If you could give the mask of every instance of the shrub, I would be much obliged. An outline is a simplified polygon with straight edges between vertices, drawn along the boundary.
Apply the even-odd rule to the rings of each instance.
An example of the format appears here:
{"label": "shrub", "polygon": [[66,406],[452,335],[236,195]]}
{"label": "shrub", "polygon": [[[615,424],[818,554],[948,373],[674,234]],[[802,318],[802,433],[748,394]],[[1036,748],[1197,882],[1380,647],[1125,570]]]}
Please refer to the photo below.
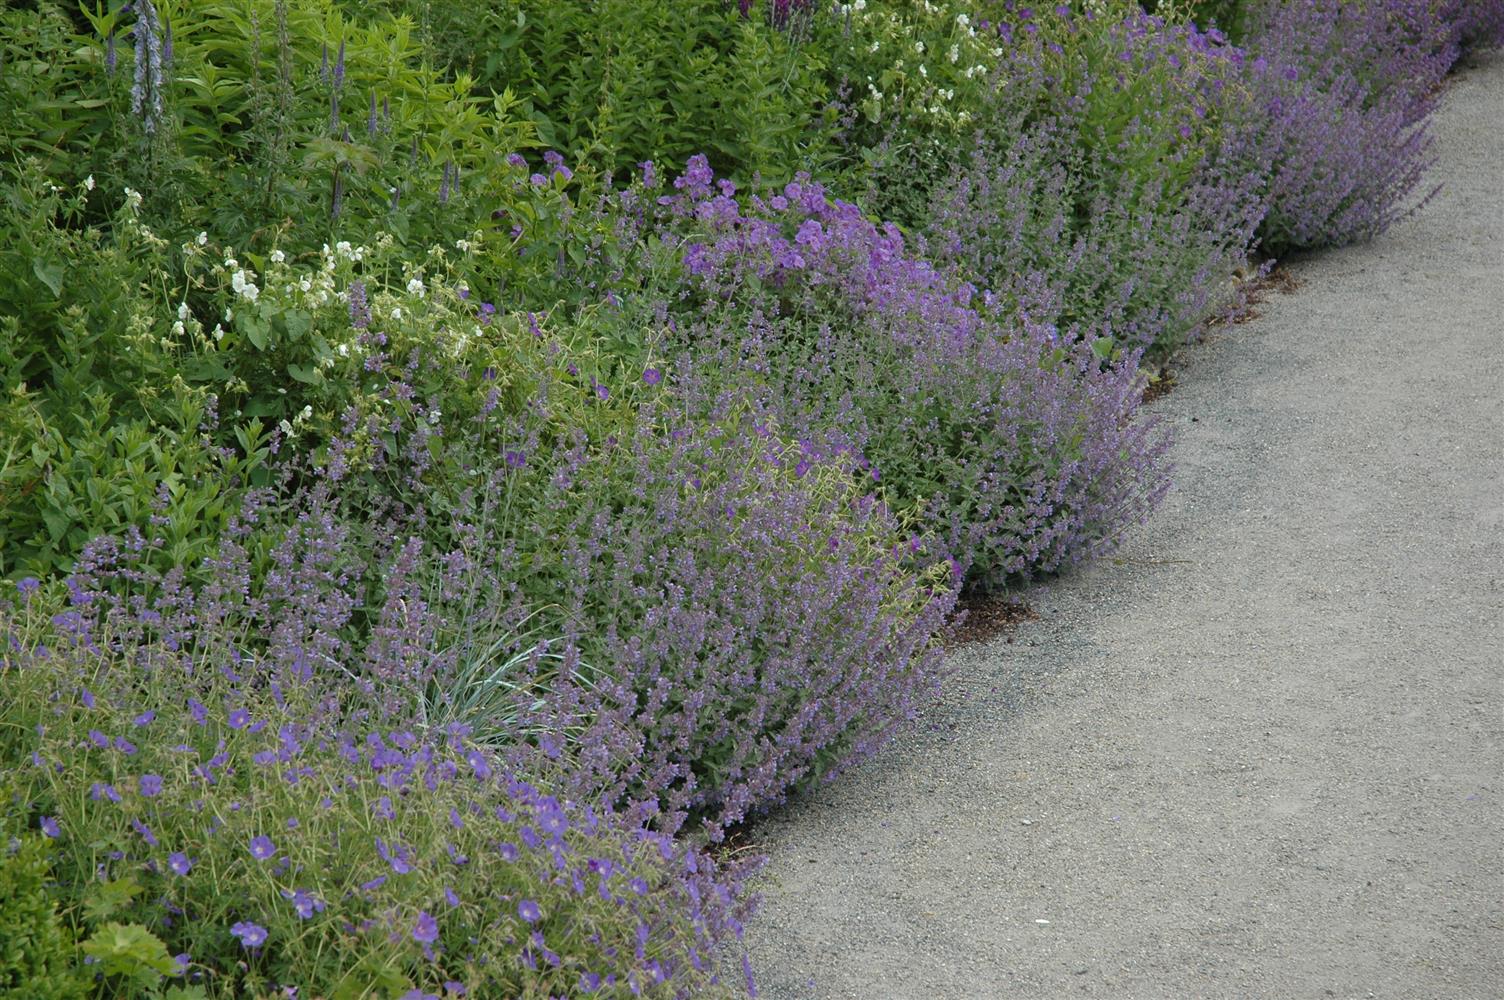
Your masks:
{"label": "shrub", "polygon": [[52,867],[51,846],[41,834],[32,832],[20,838],[10,837],[0,856],[0,997],[31,1000],[80,1000],[87,995],[87,982],[75,969],[78,959],[74,945],[60,920],[53,897],[48,890]]}
{"label": "shrub", "polygon": [[977,585],[995,584],[1007,575],[1049,571],[1111,545],[1124,526],[1151,508],[1164,487],[1158,461],[1163,446],[1153,428],[1131,420],[1139,392],[1135,352],[1104,366],[1111,343],[1074,341],[1043,323],[1018,323],[1012,311],[908,251],[895,226],[875,227],[848,204],[829,200],[822,186],[801,179],[767,200],[753,196],[744,210],[728,181],[716,188],[706,162],[697,159],[676,183],[681,193],[669,201],[687,229],[682,265],[695,297],[680,305],[674,342],[701,379],[749,383],[774,423],[799,440],[808,461],[853,458],[895,509],[912,512]]}
{"label": "shrub", "polygon": [[1504,4],[1497,0],[1455,0],[1444,6],[1444,17],[1452,27],[1461,48],[1490,48],[1504,46]]}
{"label": "shrub", "polygon": [[1249,32],[1249,83],[1253,95],[1252,122],[1245,125],[1245,157],[1271,163],[1269,209],[1262,228],[1264,244],[1274,251],[1351,242],[1381,233],[1403,213],[1407,197],[1418,187],[1429,162],[1430,137],[1426,125],[1438,83],[1455,58],[1455,39],[1427,0],[1378,0],[1350,4],[1335,0],[1286,0],[1266,3],[1255,10]]}
{"label": "shrub", "polygon": [[[1238,52],[1217,47],[1209,36],[1136,13],[1121,19],[1060,19],[1037,35],[1016,38],[1002,76],[987,98],[984,128],[973,148],[937,186],[925,219],[926,248],[936,259],[959,267],[978,284],[1013,303],[1034,323],[1056,325],[1073,337],[1106,337],[1163,359],[1210,319],[1236,302],[1230,275],[1244,263],[1263,209],[1261,168],[1239,163],[1221,125],[1228,92],[1237,87],[1241,66]],[[1062,45],[1042,40],[1058,33],[1066,39]]]}

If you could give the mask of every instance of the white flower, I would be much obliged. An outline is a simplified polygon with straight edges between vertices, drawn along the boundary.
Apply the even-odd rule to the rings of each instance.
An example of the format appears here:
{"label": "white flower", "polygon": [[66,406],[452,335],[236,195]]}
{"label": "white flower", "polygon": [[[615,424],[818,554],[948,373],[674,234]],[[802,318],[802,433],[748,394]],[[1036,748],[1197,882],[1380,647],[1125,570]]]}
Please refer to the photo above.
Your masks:
{"label": "white flower", "polygon": [[287,420],[283,419],[279,423],[278,425],[284,436],[291,436],[293,432],[293,428]]}
{"label": "white flower", "polygon": [[304,277],[299,282],[299,289],[305,293],[310,291],[312,287],[311,279]]}
{"label": "white flower", "polygon": [[391,313],[392,318],[399,321],[402,317],[402,310],[398,307],[393,307]]}
{"label": "white flower", "polygon": [[234,318],[233,309],[227,307],[224,314],[224,322],[232,322]]}
{"label": "white flower", "polygon": [[171,332],[174,337],[182,337],[185,332],[185,327],[183,321],[177,321],[172,325]]}
{"label": "white flower", "polygon": [[95,187],[95,182],[91,173],[84,180],[83,185],[86,191],[92,191]]}
{"label": "white flower", "polygon": [[923,55],[925,47],[923,40],[916,40],[914,46],[916,53]]}
{"label": "white flower", "polygon": [[924,64],[919,65],[919,73],[921,77],[927,78],[927,70]]}
{"label": "white flower", "polygon": [[186,301],[182,301],[177,310],[177,315],[180,320],[186,321],[189,315],[190,311]]}
{"label": "white flower", "polygon": [[285,260],[285,254],[279,249],[274,249],[269,256],[270,261],[273,263],[283,263]]}
{"label": "white flower", "polygon": [[206,245],[208,241],[208,235],[206,231],[201,231],[195,239],[196,244],[201,247]]}
{"label": "white flower", "polygon": [[852,9],[859,12],[865,10],[866,6],[866,0],[854,0],[851,6]]}
{"label": "white flower", "polygon": [[947,54],[949,62],[953,64],[958,63],[960,55],[959,45],[953,43],[950,47]]}
{"label": "white flower", "polygon": [[222,326],[217,323],[212,333],[215,340],[218,341],[222,340],[224,335],[224,331]]}
{"label": "white flower", "polygon": [[352,245],[347,241],[339,241],[336,245],[335,250],[340,256],[350,257],[352,253]]}
{"label": "white flower", "polygon": [[463,239],[457,240],[455,245],[457,250],[463,253],[469,253],[472,248],[472,244],[469,240]]}
{"label": "white flower", "polygon": [[299,416],[300,421],[310,419],[313,413],[311,405],[305,405]]}
{"label": "white flower", "polygon": [[970,24],[969,16],[963,12],[957,15],[956,22],[960,27],[968,27]]}
{"label": "white flower", "polygon": [[349,345],[345,343],[338,344],[337,351],[341,357],[349,357]]}
{"label": "white flower", "polygon": [[425,292],[424,283],[420,277],[412,277],[406,285],[408,293],[422,298]]}
{"label": "white flower", "polygon": [[125,187],[126,204],[129,209],[133,210],[139,207],[142,202],[142,194],[129,187]]}

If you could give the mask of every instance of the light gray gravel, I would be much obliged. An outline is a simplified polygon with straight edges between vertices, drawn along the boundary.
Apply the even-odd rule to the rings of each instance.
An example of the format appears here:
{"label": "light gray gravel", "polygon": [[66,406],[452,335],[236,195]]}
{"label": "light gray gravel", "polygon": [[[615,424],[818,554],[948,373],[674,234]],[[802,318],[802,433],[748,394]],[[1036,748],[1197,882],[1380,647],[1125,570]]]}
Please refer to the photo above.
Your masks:
{"label": "light gray gravel", "polygon": [[767,902],[748,935],[765,998],[1421,998],[1504,999],[1504,361],[1504,59],[1489,56],[1459,74],[1437,119],[1440,197],[1380,240],[1294,264],[1300,290],[1268,299],[1258,321],[1218,331],[1183,358],[1180,386],[1154,407],[1176,430],[1177,491],[1116,558],[1027,592],[1042,620],[1003,640],[962,649],[946,699],[890,751],[758,825],[753,836],[772,859],[760,886]]}

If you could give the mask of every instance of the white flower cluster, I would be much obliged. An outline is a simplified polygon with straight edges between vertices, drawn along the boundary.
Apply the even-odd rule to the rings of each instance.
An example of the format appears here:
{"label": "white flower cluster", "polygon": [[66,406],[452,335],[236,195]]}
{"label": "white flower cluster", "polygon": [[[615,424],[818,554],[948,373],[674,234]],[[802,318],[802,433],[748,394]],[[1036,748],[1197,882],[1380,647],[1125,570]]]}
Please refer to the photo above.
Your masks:
{"label": "white flower cluster", "polygon": [[[245,270],[236,268],[231,275],[231,287],[239,297],[251,303],[257,302],[260,292],[258,286],[248,278]],[[233,259],[227,259],[226,268],[234,267],[235,263]]]}

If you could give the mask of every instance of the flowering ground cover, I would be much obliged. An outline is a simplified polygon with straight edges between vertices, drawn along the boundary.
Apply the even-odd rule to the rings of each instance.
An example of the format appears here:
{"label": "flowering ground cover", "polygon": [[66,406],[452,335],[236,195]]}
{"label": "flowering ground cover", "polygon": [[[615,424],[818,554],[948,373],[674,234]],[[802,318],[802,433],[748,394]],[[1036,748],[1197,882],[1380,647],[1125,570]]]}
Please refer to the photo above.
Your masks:
{"label": "flowering ground cover", "polygon": [[948,617],[958,602],[1104,553],[1169,487],[1165,434],[1138,410],[1149,373],[1241,302],[1233,273],[1257,268],[1257,252],[1338,243],[1381,231],[1424,189],[1426,118],[1444,74],[1464,47],[1501,41],[1504,7],[1493,0],[1228,0],[1149,13],[1116,0],[1050,7],[978,2],[415,3],[404,0],[136,0],[80,7],[41,0],[0,12],[0,634],[0,996],[715,996],[751,904],[741,887],[750,865],[716,848],[732,827],[872,753],[939,690]]}

